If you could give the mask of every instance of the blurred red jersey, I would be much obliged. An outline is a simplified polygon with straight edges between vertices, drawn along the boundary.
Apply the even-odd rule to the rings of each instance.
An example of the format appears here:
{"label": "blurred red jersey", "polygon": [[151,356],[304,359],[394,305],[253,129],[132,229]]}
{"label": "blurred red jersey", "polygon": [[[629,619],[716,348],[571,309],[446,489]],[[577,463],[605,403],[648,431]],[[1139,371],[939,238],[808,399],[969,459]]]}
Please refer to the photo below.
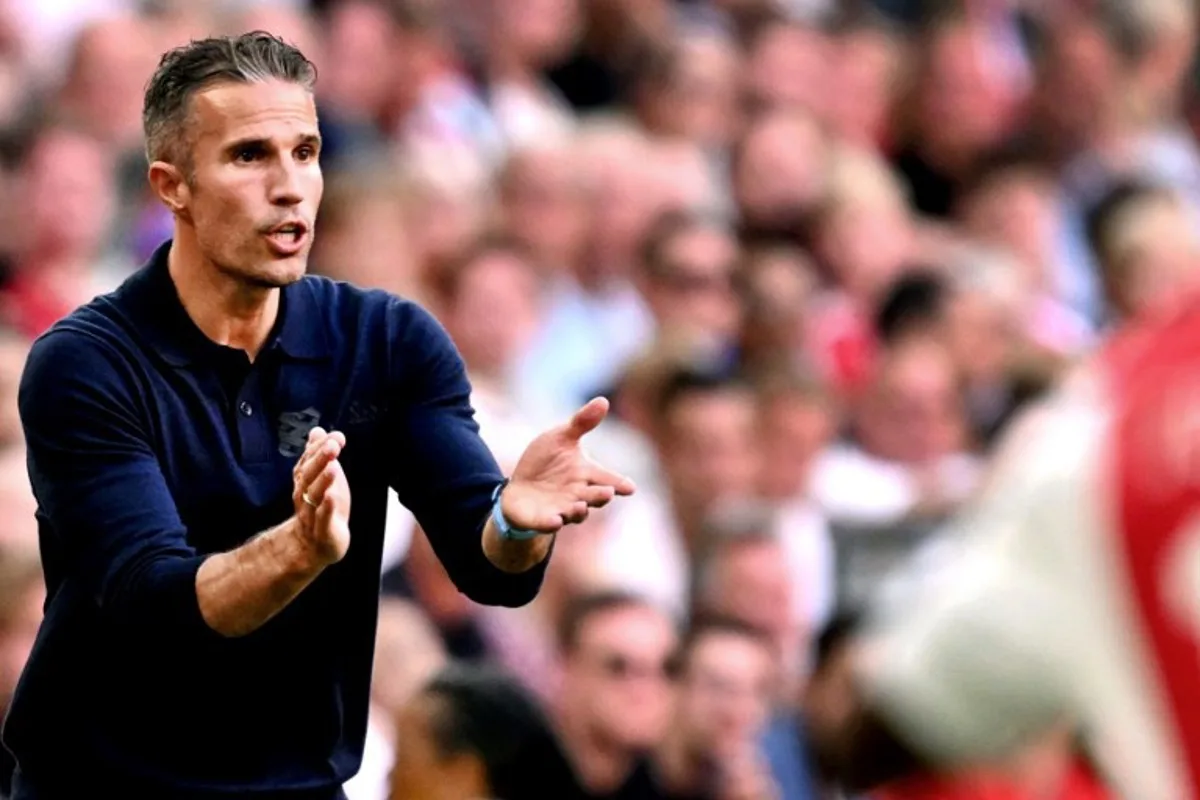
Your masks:
{"label": "blurred red jersey", "polygon": [[1118,792],[1133,800],[1200,800],[1200,306],[1122,332],[1010,432],[983,493],[951,528],[952,555],[933,574],[914,582],[902,608],[880,610],[863,676],[881,714],[920,752],[938,763],[966,763],[999,757],[1064,718],[1080,721],[1095,761]]}

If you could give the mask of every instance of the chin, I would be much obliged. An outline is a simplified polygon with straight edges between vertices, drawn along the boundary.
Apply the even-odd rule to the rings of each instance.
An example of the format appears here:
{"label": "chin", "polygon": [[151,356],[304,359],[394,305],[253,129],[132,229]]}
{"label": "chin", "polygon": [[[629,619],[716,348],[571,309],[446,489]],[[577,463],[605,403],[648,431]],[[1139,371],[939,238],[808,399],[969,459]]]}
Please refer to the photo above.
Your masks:
{"label": "chin", "polygon": [[240,276],[247,284],[265,289],[282,288],[298,281],[305,276],[307,269],[307,254],[284,259],[277,259],[251,267],[242,272]]}

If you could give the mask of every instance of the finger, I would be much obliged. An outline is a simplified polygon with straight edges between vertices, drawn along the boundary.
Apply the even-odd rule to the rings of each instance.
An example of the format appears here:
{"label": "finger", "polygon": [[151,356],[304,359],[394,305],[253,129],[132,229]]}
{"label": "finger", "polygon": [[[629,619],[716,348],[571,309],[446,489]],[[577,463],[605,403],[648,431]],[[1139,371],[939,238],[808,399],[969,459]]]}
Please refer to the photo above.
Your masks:
{"label": "finger", "polygon": [[304,467],[304,466],[318,450],[328,435],[321,427],[314,427],[310,431],[306,440],[305,448],[297,462],[294,471],[294,476],[298,478]]}
{"label": "finger", "polygon": [[318,450],[313,454],[300,472],[297,482],[298,487],[302,492],[307,490],[329,463],[335,460],[340,453],[340,447],[335,440],[327,438]]}
{"label": "finger", "polygon": [[616,491],[610,486],[590,485],[580,490],[577,494],[578,498],[586,503],[590,508],[602,508],[613,500]]}
{"label": "finger", "polygon": [[304,492],[308,497],[307,503],[318,506],[324,502],[325,498],[329,493],[329,489],[337,479],[336,460],[322,470]]}
{"label": "finger", "polygon": [[587,519],[589,515],[589,508],[586,502],[575,502],[570,505],[565,513],[561,514],[564,524],[576,524],[581,523]]}
{"label": "finger", "polygon": [[629,478],[600,466],[595,465],[590,468],[587,478],[590,484],[602,486],[612,487],[617,495],[624,496],[632,495],[636,489],[634,482]]}
{"label": "finger", "polygon": [[602,397],[598,397],[591,400],[576,412],[567,426],[566,431],[567,436],[574,440],[578,440],[583,436],[597,427],[607,415],[609,408],[608,400]]}

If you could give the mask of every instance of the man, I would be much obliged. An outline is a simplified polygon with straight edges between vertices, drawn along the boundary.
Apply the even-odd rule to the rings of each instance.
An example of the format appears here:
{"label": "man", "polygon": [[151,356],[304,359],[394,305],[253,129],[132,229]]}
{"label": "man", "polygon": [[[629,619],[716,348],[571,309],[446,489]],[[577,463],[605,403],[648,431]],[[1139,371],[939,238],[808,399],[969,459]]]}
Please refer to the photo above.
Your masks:
{"label": "man", "polygon": [[562,678],[556,700],[556,717],[560,734],[582,788],[595,800],[652,800],[659,796],[650,772],[648,757],[664,736],[669,720],[671,699],[670,664],[679,641],[674,623],[663,611],[635,595],[618,592],[585,593],[568,605],[562,616],[558,641],[562,667]]}
{"label": "man", "polygon": [[1200,239],[1196,234],[1196,208],[1181,194],[1163,185],[1139,180],[1129,180],[1118,184],[1101,199],[1086,217],[1088,241],[1099,268],[1104,297],[1112,323],[1118,323],[1141,314],[1178,290],[1180,285],[1193,282],[1200,255]]}
{"label": "man", "polygon": [[449,338],[426,311],[386,294],[304,276],[322,184],[312,66],[299,51],[264,33],[197,41],[167,54],[147,87],[144,116],[151,188],[175,216],[174,237],[125,285],[72,314],[34,345],[22,380],[20,403],[38,512],[48,594],[46,617],[6,721],[5,740],[18,761],[15,797],[55,800],[97,791],[119,798],[220,798],[244,793],[273,798],[341,798],[341,785],[359,769],[366,726],[387,487],[415,514],[459,588],[478,603],[516,606],[536,595],[551,545],[553,533],[633,486],[582,457],[578,439],[604,418],[604,402],[589,403],[567,424],[535,439],[505,482],[474,423],[462,363]]}
{"label": "man", "polygon": [[759,743],[767,726],[777,675],[776,656],[771,640],[757,630],[734,620],[708,619],[693,622],[679,649],[674,716],[655,759],[657,782],[670,800],[778,800],[780,796]]}
{"label": "man", "polygon": [[1200,542],[1195,521],[1200,502],[1197,373],[1200,305],[1193,299],[1181,308],[1161,308],[1114,339],[1087,370],[1079,373],[1014,429],[979,500],[960,521],[962,551],[917,583],[909,600],[882,614],[870,624],[858,668],[868,707],[848,729],[858,731],[847,751],[847,774],[856,785],[870,785],[919,763],[941,766],[997,762],[1064,723],[1081,725],[1091,754],[1122,796],[1150,800],[1189,800],[1200,797],[1200,557]]}

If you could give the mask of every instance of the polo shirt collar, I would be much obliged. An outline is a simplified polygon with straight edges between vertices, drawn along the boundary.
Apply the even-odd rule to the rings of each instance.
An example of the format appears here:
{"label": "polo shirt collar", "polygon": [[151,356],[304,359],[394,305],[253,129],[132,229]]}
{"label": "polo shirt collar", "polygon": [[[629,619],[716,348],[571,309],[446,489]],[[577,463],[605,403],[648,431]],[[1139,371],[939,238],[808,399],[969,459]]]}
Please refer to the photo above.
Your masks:
{"label": "polo shirt collar", "polygon": [[[169,273],[168,260],[171,244],[169,239],[155,251],[142,271],[140,286],[130,287],[140,296],[143,319],[147,322],[159,354],[173,366],[185,366],[227,357],[235,350],[212,341],[198,328],[182,304]],[[332,356],[329,337],[310,280],[306,278],[281,289],[279,316],[263,348],[263,353],[276,351],[293,360],[322,360]]]}

